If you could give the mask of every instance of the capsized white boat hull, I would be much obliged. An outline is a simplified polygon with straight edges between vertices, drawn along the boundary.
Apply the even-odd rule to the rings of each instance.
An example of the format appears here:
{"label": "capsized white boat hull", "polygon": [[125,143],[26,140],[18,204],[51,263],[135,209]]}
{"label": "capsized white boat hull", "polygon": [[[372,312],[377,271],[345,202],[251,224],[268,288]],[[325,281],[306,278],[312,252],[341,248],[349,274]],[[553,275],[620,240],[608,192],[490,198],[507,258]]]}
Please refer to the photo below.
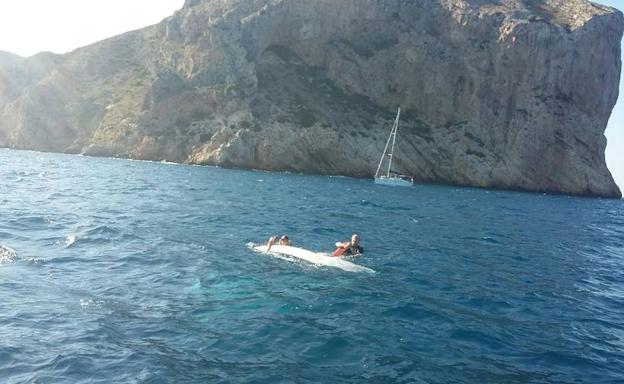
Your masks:
{"label": "capsized white boat hull", "polygon": [[264,253],[279,255],[286,255],[309,262],[316,265],[320,265],[338,268],[350,272],[360,272],[375,273],[374,270],[363,266],[352,263],[339,257],[333,257],[328,254],[323,253],[319,253],[296,247],[281,245],[273,245],[269,251],[268,246],[264,245],[251,247],[255,250]]}

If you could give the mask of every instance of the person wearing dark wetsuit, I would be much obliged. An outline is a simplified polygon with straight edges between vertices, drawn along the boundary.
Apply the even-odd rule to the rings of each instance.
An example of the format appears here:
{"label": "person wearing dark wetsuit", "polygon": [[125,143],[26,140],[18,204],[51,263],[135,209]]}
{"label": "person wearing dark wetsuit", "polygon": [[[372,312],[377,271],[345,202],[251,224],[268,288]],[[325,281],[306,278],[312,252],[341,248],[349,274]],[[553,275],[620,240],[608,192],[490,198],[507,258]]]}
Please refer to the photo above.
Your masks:
{"label": "person wearing dark wetsuit", "polygon": [[345,242],[340,242],[336,243],[337,248],[331,256],[349,256],[358,255],[364,253],[364,249],[359,244],[360,239],[358,234],[352,234],[351,241]]}

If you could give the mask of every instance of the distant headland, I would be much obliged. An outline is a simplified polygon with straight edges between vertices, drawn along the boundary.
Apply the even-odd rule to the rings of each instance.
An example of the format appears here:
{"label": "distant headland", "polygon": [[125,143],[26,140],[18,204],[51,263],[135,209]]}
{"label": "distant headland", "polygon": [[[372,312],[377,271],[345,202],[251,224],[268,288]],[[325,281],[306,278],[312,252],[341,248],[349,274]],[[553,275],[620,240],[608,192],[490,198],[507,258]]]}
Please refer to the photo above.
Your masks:
{"label": "distant headland", "polygon": [[396,108],[402,106],[400,158],[395,163],[398,172],[415,177],[416,181],[612,197],[622,197],[605,163],[605,129],[617,97],[621,65],[620,46],[624,25],[622,12],[583,0],[342,0],[188,0],[182,9],[159,24],[120,35],[62,55],[42,53],[26,58],[0,51],[0,146],[15,148],[262,169],[372,177],[382,152]]}

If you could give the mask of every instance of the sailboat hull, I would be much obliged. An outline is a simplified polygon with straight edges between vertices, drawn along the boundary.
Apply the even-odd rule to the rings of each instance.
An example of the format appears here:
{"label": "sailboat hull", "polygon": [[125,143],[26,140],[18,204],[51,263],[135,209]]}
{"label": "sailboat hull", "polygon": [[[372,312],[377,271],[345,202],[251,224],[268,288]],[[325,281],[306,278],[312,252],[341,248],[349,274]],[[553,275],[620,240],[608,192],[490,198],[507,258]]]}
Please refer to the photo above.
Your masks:
{"label": "sailboat hull", "polygon": [[387,177],[381,176],[383,177],[379,177],[375,178],[375,184],[383,185],[396,186],[412,186],[414,182],[398,177]]}

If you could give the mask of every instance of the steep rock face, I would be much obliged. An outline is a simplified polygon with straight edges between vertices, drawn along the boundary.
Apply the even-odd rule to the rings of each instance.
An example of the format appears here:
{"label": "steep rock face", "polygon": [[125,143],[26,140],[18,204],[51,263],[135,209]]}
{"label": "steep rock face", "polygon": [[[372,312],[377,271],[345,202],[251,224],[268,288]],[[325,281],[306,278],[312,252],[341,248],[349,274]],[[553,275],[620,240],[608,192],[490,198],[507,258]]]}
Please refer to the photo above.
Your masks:
{"label": "steep rock face", "polygon": [[14,88],[11,80],[13,73],[13,69],[19,65],[23,58],[17,55],[2,51],[0,51],[0,105],[6,104],[10,99],[14,97]]}
{"label": "steep rock face", "polygon": [[397,105],[403,108],[395,168],[421,181],[607,196],[621,196],[604,162],[604,130],[617,97],[620,69],[620,44],[624,23],[620,12],[581,0],[314,0],[187,0],[183,9],[160,24],[112,38],[66,55],[13,60],[8,71],[0,55],[0,78],[22,79],[10,87],[0,85],[0,145],[45,150],[265,169],[371,176],[376,168]]}

